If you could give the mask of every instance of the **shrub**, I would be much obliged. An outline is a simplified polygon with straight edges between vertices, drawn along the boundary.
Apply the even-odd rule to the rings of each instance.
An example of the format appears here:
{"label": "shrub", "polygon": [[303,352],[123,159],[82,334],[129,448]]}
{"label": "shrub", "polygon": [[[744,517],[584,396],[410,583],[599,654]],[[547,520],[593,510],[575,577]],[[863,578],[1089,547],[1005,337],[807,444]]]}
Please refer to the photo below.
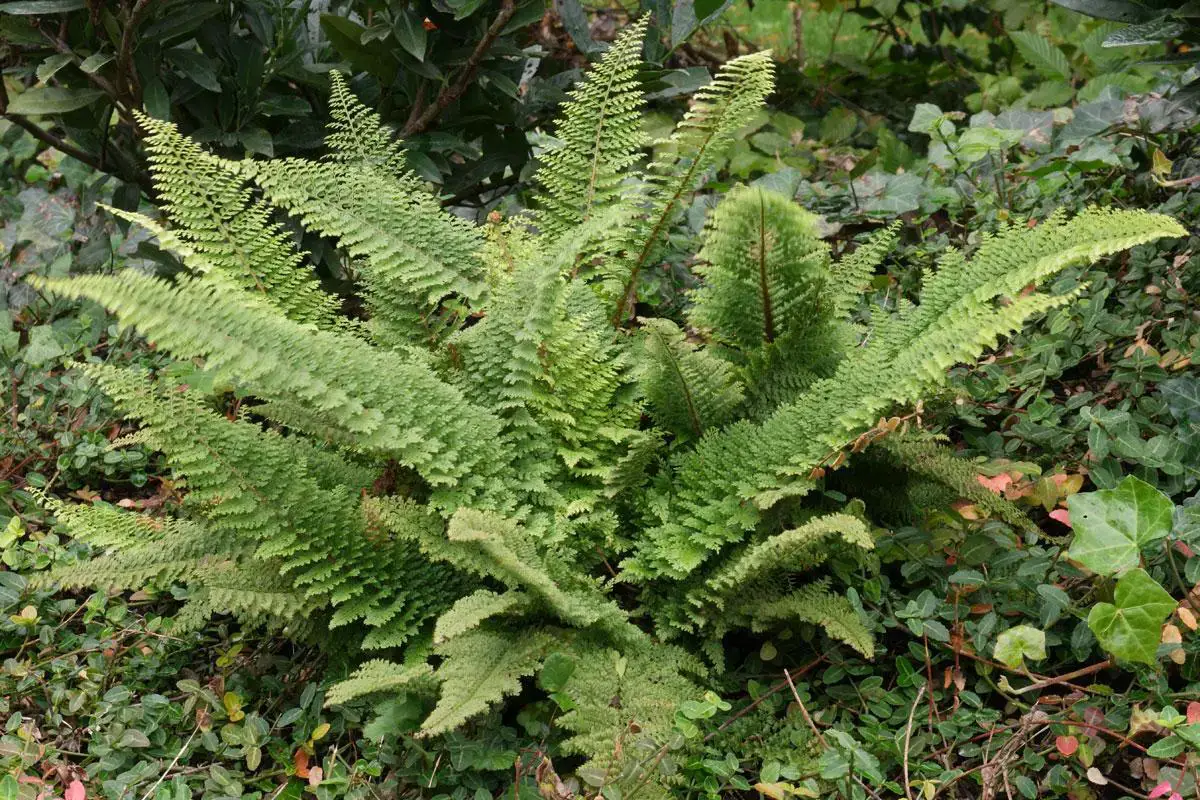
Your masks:
{"label": "shrub", "polygon": [[[643,169],[637,119],[643,96],[635,78],[644,23],[627,30],[565,108],[560,149],[547,156],[538,175],[547,191],[535,213],[476,227],[443,211],[407,169],[399,144],[339,82],[328,160],[230,161],[207,154],[168,124],[146,119],[154,170],[171,227],[139,217],[191,272],[171,283],[136,272],[36,282],[55,294],[98,301],[177,358],[201,359],[214,380],[253,400],[232,413],[210,398],[134,372],[93,365],[89,370],[141,429],[135,439],[162,452],[187,489],[184,515],[165,519],[49,501],[72,532],[105,552],[57,575],[67,583],[129,588],[166,580],[189,585],[180,627],[222,612],[304,637],[382,652],[333,689],[328,702],[399,691],[436,698],[421,727],[428,735],[452,731],[511,694],[534,672],[560,698],[566,750],[594,760],[582,774],[603,785],[615,781],[644,745],[664,747],[679,719],[704,715],[697,698],[722,685],[725,634],[804,622],[870,656],[873,624],[835,587],[833,563],[869,561],[878,509],[823,487],[828,473],[878,460],[913,473],[894,501],[939,484],[1012,515],[948,454],[907,430],[911,415],[890,416],[945,382],[950,366],[975,357],[1031,317],[1075,298],[1034,291],[1037,285],[1070,266],[1184,230],[1167,216],[1101,209],[1001,228],[970,257],[949,251],[914,304],[856,327],[847,317],[878,261],[893,248],[894,228],[835,263],[808,212],[758,187],[731,189],[714,211],[699,254],[704,279],[681,327],[675,320],[638,318],[637,276],[655,265],[684,200],[772,89],[772,62],[762,53],[728,63]],[[344,319],[269,215],[271,205],[336,241],[358,263],[368,319]]]}

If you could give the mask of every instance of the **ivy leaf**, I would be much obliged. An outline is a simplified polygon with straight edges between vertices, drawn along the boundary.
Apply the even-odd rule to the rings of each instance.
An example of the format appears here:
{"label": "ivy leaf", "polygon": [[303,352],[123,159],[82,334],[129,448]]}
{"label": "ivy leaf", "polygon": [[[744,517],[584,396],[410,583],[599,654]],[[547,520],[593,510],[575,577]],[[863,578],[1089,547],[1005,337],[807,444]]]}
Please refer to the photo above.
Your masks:
{"label": "ivy leaf", "polygon": [[1045,76],[1069,79],[1071,75],[1070,65],[1064,52],[1039,34],[1026,31],[1013,31],[1010,36],[1023,59]]}
{"label": "ivy leaf", "polygon": [[1017,625],[1002,632],[997,638],[994,648],[994,655],[997,660],[1013,669],[1021,668],[1024,664],[1024,658],[1028,657],[1033,660],[1040,660],[1046,657],[1045,643],[1046,639],[1044,632],[1029,625]]}
{"label": "ivy leaf", "polygon": [[1128,476],[1113,489],[1073,495],[1067,503],[1075,535],[1068,557],[1098,574],[1111,575],[1139,565],[1141,548],[1167,535],[1171,529],[1174,505],[1166,495],[1134,476]]}
{"label": "ivy leaf", "polygon": [[1159,384],[1159,391],[1162,397],[1166,402],[1173,417],[1181,422],[1200,422],[1200,379],[1189,376],[1166,380]]}
{"label": "ivy leaf", "polygon": [[1162,624],[1177,605],[1174,600],[1145,570],[1137,569],[1128,573],[1117,582],[1114,598],[1115,604],[1099,603],[1092,608],[1087,622],[1103,648],[1113,655],[1126,660],[1150,664],[1155,663]]}

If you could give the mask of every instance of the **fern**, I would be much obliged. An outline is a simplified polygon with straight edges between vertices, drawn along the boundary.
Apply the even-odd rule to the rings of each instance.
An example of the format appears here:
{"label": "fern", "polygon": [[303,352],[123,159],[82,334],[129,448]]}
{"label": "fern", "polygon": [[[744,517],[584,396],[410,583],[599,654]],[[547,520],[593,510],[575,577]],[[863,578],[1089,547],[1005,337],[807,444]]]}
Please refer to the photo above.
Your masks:
{"label": "fern", "polygon": [[438,653],[445,659],[433,675],[440,683],[439,702],[422,724],[422,730],[429,735],[446,732],[458,727],[470,718],[485,711],[504,696],[515,694],[520,690],[520,678],[531,675],[540,665],[553,641],[549,632],[534,630],[522,631],[519,636],[487,630],[477,630],[452,639],[439,648]]}
{"label": "fern", "polygon": [[[679,705],[715,686],[705,663],[722,670],[724,634],[809,624],[867,656],[873,652],[872,632],[831,576],[872,565],[873,530],[890,515],[868,479],[879,470],[972,499],[1011,524],[1026,524],[1015,509],[974,489],[969,466],[935,443],[901,433],[893,414],[941,386],[951,365],[973,359],[1031,318],[1074,297],[1028,291],[1067,267],[1184,230],[1169,218],[1137,212],[1100,211],[1001,228],[972,255],[948,255],[913,303],[891,314],[873,308],[869,328],[851,321],[871,272],[891,251],[897,231],[889,228],[835,263],[806,212],[763,189],[732,189],[714,211],[699,252],[702,282],[686,312],[687,332],[668,319],[634,316],[640,275],[653,267],[686,199],[772,88],[770,59],[762,53],[726,64],[646,168],[640,168],[638,59],[645,22],[624,33],[570,103],[558,131],[562,146],[544,156],[534,219],[495,219],[483,230],[443,210],[405,166],[403,147],[335,76],[327,159],[227,162],[205,153],[164,123],[149,123],[154,169],[166,207],[165,222],[142,220],[187,269],[173,282],[131,272],[34,283],[57,296],[94,300],[178,359],[196,360],[247,398],[234,414],[217,398],[179,391],[150,375],[93,366],[91,372],[140,430],[136,439],[162,452],[187,498],[176,518],[162,519],[46,499],[63,524],[94,547],[95,557],[58,573],[64,583],[122,588],[187,584],[189,600],[175,620],[182,630],[221,613],[362,653],[392,649],[401,661],[372,659],[328,694],[331,704],[397,691],[430,696],[425,735],[450,732],[518,693],[549,658],[575,665],[565,685],[567,748],[589,759],[588,773],[606,783],[642,780],[663,789],[632,753],[661,749],[671,738]],[[360,273],[370,320],[343,322],[275,219],[278,210],[336,241]],[[836,506],[805,496],[825,484],[867,497]]]}
{"label": "fern", "polygon": [[[240,174],[238,165],[211,155],[178,131],[174,124],[145,115],[138,115],[139,124],[148,132],[146,147],[157,189],[175,229],[169,233],[151,224],[163,247],[182,256],[186,265],[203,272],[213,272],[239,287],[253,291],[294,320],[328,327],[334,325],[337,301],[322,291],[287,233],[271,220],[271,207],[251,199],[251,191]],[[148,221],[138,215],[124,215],[144,224]]]}

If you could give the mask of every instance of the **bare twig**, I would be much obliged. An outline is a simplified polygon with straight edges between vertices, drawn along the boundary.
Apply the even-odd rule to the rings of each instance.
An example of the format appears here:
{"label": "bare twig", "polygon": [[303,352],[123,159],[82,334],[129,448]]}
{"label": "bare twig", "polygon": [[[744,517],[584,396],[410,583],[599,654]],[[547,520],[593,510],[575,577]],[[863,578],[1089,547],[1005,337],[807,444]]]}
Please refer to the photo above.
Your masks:
{"label": "bare twig", "polygon": [[787,686],[793,673],[797,676],[803,675],[826,660],[826,656],[822,655],[797,670],[785,671],[785,676],[788,680],[779,681],[767,691],[761,694],[751,702],[728,718],[717,730],[710,733],[704,738],[705,743],[710,740],[718,734],[723,732],[735,722],[750,712],[765,700]]}
{"label": "bare twig", "polygon": [[198,724],[193,730],[191,734],[181,747],[171,762],[158,779],[142,797],[141,800],[148,800],[155,792],[158,787],[176,765],[200,728]]}
{"label": "bare twig", "polygon": [[921,685],[918,689],[917,695],[911,707],[906,727],[903,749],[903,762],[902,766],[905,791],[906,797],[912,800],[912,794],[909,773],[909,756],[912,731],[916,709],[919,704],[927,685]]}
{"label": "bare twig", "polygon": [[793,696],[796,701],[804,719],[814,733],[818,740],[824,748],[828,748],[828,743],[816,725],[800,697],[791,676],[790,672],[785,669],[784,674],[785,678]]}
{"label": "bare twig", "polygon": [[56,135],[42,128],[20,114],[5,113],[4,117],[25,130],[38,140],[98,170],[100,169],[98,161],[90,154],[70,144]]}
{"label": "bare twig", "polygon": [[401,134],[403,138],[423,132],[453,103],[463,95],[474,77],[480,64],[493,44],[515,13],[516,9],[514,0],[504,0],[503,6],[497,16],[478,43],[454,82],[443,87],[432,104],[414,120],[404,126]]}
{"label": "bare twig", "polygon": [[132,107],[140,104],[140,83],[133,68],[133,55],[134,33],[153,0],[137,0],[129,14],[121,37],[117,67],[117,87],[126,103]]}
{"label": "bare twig", "polygon": [[1064,675],[1046,678],[1019,689],[1011,690],[1012,694],[1020,695],[1024,693],[1041,689],[1052,685],[1063,684],[1070,685],[1068,682],[1074,679],[1101,671],[1113,665],[1111,660],[1107,659],[1101,662],[1071,672]]}

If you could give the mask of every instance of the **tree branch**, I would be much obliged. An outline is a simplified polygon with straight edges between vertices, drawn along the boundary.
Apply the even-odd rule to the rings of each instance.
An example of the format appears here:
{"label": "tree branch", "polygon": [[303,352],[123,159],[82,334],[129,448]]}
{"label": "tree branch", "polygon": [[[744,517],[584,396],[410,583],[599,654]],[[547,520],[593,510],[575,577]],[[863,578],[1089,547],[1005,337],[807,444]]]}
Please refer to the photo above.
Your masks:
{"label": "tree branch", "polygon": [[133,64],[134,33],[153,0],[137,0],[127,17],[125,28],[122,33],[117,64],[117,88],[126,93],[124,100],[130,106],[140,105],[141,89]]}
{"label": "tree branch", "polygon": [[[113,171],[104,167],[95,156],[71,144],[62,138],[39,126],[20,114],[4,113],[4,118],[24,129],[36,139],[77,160],[101,172],[113,173]],[[147,195],[154,196],[153,186],[148,175],[139,171],[130,175],[120,175],[123,179],[136,183]]]}
{"label": "tree branch", "polygon": [[516,10],[514,0],[504,0],[501,10],[471,54],[454,82],[443,87],[432,104],[414,120],[410,120],[401,131],[401,136],[406,137],[423,132],[453,103],[460,98],[474,78],[479,66],[494,42],[514,15]]}

